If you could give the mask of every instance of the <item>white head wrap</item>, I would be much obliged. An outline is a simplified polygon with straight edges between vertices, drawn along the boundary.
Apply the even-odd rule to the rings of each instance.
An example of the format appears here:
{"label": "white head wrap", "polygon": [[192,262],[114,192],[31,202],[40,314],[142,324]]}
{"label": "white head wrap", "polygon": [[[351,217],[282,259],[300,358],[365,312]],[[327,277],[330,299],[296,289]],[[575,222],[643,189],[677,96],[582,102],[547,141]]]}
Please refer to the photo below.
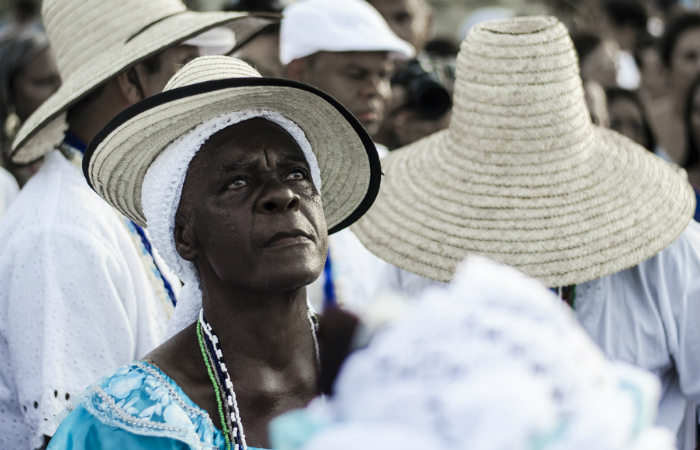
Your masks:
{"label": "white head wrap", "polygon": [[175,247],[174,235],[175,219],[189,165],[196,153],[207,140],[217,132],[242,121],[260,117],[280,125],[294,138],[299,145],[310,167],[312,180],[317,190],[321,193],[321,177],[316,157],[303,131],[295,123],[278,113],[264,110],[248,110],[225,114],[206,121],[172,142],[156,159],[149,168],[144,179],[142,191],[142,204],[148,225],[148,231],[154,245],[165,262],[180,278],[184,284],[166,334],[166,340],[197,320],[202,304],[202,295],[194,264],[181,258]]}
{"label": "white head wrap", "polygon": [[569,307],[536,281],[483,258],[473,257],[460,268],[450,286],[429,288],[412,300],[403,315],[383,331],[379,331],[366,349],[356,352],[346,360],[334,387],[334,396],[326,402],[315,400],[304,410],[279,417],[271,423],[271,446],[283,450],[357,450],[477,450],[674,450],[674,437],[669,431],[654,425],[661,385],[652,374],[625,364],[609,362],[575,319]]}

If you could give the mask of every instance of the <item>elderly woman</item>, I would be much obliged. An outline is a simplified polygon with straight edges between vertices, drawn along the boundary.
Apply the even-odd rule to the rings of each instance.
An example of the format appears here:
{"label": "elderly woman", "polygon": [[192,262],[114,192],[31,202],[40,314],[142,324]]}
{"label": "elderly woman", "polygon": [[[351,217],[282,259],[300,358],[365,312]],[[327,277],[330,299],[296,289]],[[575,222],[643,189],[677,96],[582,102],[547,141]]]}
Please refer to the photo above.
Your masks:
{"label": "elderly woman", "polygon": [[136,222],[147,226],[157,249],[185,283],[169,329],[171,338],[140,361],[124,367],[91,386],[60,426],[48,448],[244,449],[248,446],[268,447],[267,426],[272,417],[307,404],[318,392],[318,352],[313,315],[307,304],[306,287],[323,272],[329,234],[350,225],[368,209],[377,194],[380,172],[376,150],[359,123],[336,100],[308,86],[286,80],[261,78],[253,68],[238,60],[225,57],[203,57],[185,66],[170,82],[165,92],[139,103],[118,116],[91,142],[82,165],[87,179],[99,195]]}

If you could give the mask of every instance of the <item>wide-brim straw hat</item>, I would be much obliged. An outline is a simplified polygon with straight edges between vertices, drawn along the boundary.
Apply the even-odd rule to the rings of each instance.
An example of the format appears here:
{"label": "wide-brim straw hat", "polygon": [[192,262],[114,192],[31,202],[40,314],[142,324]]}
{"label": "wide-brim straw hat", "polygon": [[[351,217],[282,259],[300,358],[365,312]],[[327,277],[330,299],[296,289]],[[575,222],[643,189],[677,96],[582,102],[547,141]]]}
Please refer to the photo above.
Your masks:
{"label": "wide-brim straw hat", "polygon": [[460,48],[453,112],[449,128],[394,152],[382,160],[385,179],[374,207],[352,228],[355,234],[371,252],[388,262],[413,273],[439,281],[450,281],[458,263],[470,254],[478,254],[515,267],[551,287],[578,284],[621,271],[646,260],[673,242],[686,229],[695,209],[694,193],[682,170],[667,163],[620,134],[593,125],[585,103],[576,54],[565,26],[553,17],[525,17],[488,22],[474,27]]}
{"label": "wide-brim straw hat", "polygon": [[202,12],[189,12],[180,0],[44,0],[42,7],[42,17],[50,43],[55,54],[63,83],[59,90],[37,109],[22,126],[13,142],[12,158],[15,163],[28,163],[46,154],[62,141],[67,127],[65,113],[69,108],[112,77],[162,51],[218,26],[225,25],[236,33],[237,45],[241,45],[258,31],[279,19],[271,16],[250,16],[246,13]]}
{"label": "wide-brim straw hat", "polygon": [[230,112],[252,110],[265,110],[278,113],[295,123],[304,133],[317,159],[322,184],[321,193],[328,233],[333,233],[353,223],[369,209],[379,190],[381,169],[376,149],[370,137],[357,120],[339,103],[328,95],[306,84],[278,78],[262,78],[256,70],[238,59],[220,56],[198,58],[181,69],[170,81],[164,92],[146,99],[128,108],[117,116],[91,141],[83,159],[83,171],[88,182],[98,194],[127,217],[142,226],[148,226],[141,202],[144,178],[150,165],[172,141],[206,121]]}

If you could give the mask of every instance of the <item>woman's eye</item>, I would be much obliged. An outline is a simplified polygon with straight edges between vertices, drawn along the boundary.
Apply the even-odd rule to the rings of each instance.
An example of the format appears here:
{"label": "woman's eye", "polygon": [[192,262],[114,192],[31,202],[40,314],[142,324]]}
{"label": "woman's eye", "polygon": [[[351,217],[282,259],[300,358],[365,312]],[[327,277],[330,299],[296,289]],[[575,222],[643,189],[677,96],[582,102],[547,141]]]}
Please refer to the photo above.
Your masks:
{"label": "woman's eye", "polygon": [[245,179],[241,178],[236,178],[229,183],[228,188],[240,188],[248,185],[248,183]]}
{"label": "woman's eye", "polygon": [[304,173],[300,170],[296,170],[289,173],[286,178],[288,180],[301,180],[305,178],[306,178]]}

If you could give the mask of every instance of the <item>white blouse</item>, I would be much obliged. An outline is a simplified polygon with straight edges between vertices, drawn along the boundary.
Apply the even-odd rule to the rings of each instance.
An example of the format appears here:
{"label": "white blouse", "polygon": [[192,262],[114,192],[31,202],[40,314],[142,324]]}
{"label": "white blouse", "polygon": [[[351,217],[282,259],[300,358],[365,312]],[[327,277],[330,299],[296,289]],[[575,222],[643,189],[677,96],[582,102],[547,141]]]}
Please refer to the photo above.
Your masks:
{"label": "white blouse", "polygon": [[15,179],[7,170],[0,166],[0,220],[12,201],[15,199],[19,191],[19,187]]}
{"label": "white blouse", "polygon": [[43,435],[53,435],[57,426],[53,419],[78,394],[102,376],[141,357],[161,342],[172,308],[152,284],[153,274],[148,272],[143,262],[143,252],[136,245],[121,216],[90,189],[79,170],[57,150],[47,156],[44,166],[26,185],[0,225],[0,448],[26,449],[39,447],[43,442]]}

